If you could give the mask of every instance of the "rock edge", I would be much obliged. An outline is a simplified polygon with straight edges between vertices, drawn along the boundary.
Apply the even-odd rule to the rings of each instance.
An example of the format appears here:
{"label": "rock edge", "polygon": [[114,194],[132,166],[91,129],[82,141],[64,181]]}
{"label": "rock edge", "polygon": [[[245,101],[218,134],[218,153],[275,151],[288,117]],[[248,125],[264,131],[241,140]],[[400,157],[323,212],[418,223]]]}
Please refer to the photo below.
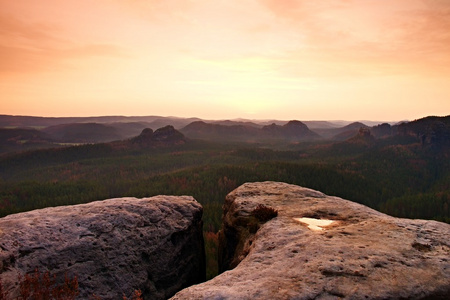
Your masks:
{"label": "rock edge", "polygon": [[129,198],[121,198],[92,202],[87,204],[49,208],[11,215],[0,219],[0,277],[4,288],[13,299],[18,293],[17,276],[32,272],[37,266],[42,273],[48,270],[62,280],[66,272],[69,277],[78,276],[80,299],[90,299],[94,293],[102,299],[122,299],[123,294],[129,297],[137,288],[142,290],[144,298],[159,299],[166,299],[185,287],[205,280],[205,264],[202,228],[202,207],[194,198],[186,196],[157,196],[143,199]]}
{"label": "rock edge", "polygon": [[[364,206],[336,197],[328,196],[320,192],[298,186],[275,182],[246,183],[229,194],[224,205],[224,224],[222,236],[222,261],[226,268],[232,268],[209,281],[180,291],[171,299],[446,299],[450,293],[450,225],[434,221],[402,219],[391,217]],[[278,216],[259,227],[254,233],[250,228],[252,211],[259,203],[278,210]],[[320,231],[312,230],[294,218],[300,217],[335,220],[333,224]]]}

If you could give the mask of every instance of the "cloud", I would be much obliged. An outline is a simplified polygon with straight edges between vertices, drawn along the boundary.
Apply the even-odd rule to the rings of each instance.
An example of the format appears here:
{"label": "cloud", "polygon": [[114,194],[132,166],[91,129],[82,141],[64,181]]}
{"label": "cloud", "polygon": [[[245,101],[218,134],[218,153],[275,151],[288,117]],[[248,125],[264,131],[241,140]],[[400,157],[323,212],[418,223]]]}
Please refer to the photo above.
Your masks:
{"label": "cloud", "polygon": [[450,75],[450,2],[444,2],[429,0],[424,0],[425,7],[408,10],[406,9],[396,12],[387,25],[385,30],[392,29],[393,33],[389,38],[383,39],[375,45],[377,53],[380,58],[393,63],[398,62],[398,63],[409,67],[409,71],[416,71],[430,76],[437,75]]}
{"label": "cloud", "polygon": [[292,31],[303,36],[303,45],[297,49],[286,51],[281,59],[293,62],[290,66],[286,64],[282,69],[289,70],[289,74],[298,76],[329,75],[344,76],[417,74],[441,76],[450,72],[450,2],[443,0],[403,0],[387,5],[380,1],[316,1],[294,0],[259,0],[260,4],[273,14],[277,23],[284,27],[285,32]]}
{"label": "cloud", "polygon": [[19,43],[25,43],[35,41],[47,41],[45,42],[53,41],[55,42],[59,40],[53,34],[59,31],[58,27],[54,24],[48,23],[37,23],[25,22],[11,15],[2,13],[0,11],[0,41],[8,40],[8,42]]}
{"label": "cloud", "polygon": [[81,46],[74,46],[66,49],[60,50],[56,50],[55,53],[59,56],[64,58],[91,57],[107,56],[112,57],[126,57],[128,56],[123,48],[119,46],[110,44],[89,44]]}
{"label": "cloud", "polygon": [[157,0],[116,0],[116,4],[120,6],[124,10],[128,11],[132,14],[148,21],[161,21],[166,22],[175,19],[179,20],[189,21],[186,16],[188,12],[202,2],[197,0],[163,0],[165,1]]}
{"label": "cloud", "polygon": [[63,29],[54,24],[48,23],[35,23],[24,21],[6,14],[0,14],[0,57],[2,57],[0,64],[0,73],[13,72],[22,72],[22,73],[58,70],[66,67],[65,61],[72,59],[91,57],[95,56],[122,57],[126,56],[124,49],[118,46],[111,44],[94,43],[80,45],[65,38]]}
{"label": "cloud", "polygon": [[66,62],[76,59],[85,59],[91,57],[112,57],[119,58],[128,57],[123,49],[115,45],[101,44],[91,44],[80,46],[73,45],[63,49],[48,47],[39,47],[39,49],[13,47],[0,44],[0,55],[2,58],[0,61],[0,73],[29,73],[47,71],[58,71],[69,68],[73,68],[75,64],[69,64]]}
{"label": "cloud", "polygon": [[429,6],[427,9],[412,11],[410,15],[404,19],[402,26],[404,32],[400,36],[399,43],[403,44],[413,50],[419,51],[428,54],[443,52],[450,53],[450,1],[448,5],[439,7],[433,6]]}

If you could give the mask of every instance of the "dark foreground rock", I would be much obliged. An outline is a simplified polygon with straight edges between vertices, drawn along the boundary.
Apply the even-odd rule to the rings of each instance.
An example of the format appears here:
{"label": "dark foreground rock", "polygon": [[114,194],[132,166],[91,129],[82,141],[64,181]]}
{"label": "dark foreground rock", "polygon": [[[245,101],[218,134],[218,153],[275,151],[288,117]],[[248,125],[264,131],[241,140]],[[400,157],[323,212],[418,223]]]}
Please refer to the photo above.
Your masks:
{"label": "dark foreground rock", "polygon": [[202,228],[202,206],[191,197],[158,196],[144,199],[128,198],[113,199],[80,205],[49,208],[12,215],[0,219],[0,278],[4,289],[13,300],[18,292],[17,278],[38,268],[42,272],[49,271],[62,280],[66,273],[70,278],[78,276],[80,299],[90,299],[94,293],[102,299],[122,299],[123,295],[129,296],[136,289],[142,289],[144,299],[166,299],[185,287],[203,281],[205,277],[205,270]]}
{"label": "dark foreground rock", "polygon": [[[223,269],[233,268],[207,282],[187,288],[175,295],[172,299],[449,299],[450,291],[450,225],[434,221],[402,219],[391,217],[361,205],[302,187],[281,183],[265,182],[245,184],[228,195],[224,207],[224,225],[221,237],[221,260]],[[260,204],[277,209],[278,216],[264,223],[252,212]],[[303,217],[332,220],[332,224],[315,227],[299,221]]]}

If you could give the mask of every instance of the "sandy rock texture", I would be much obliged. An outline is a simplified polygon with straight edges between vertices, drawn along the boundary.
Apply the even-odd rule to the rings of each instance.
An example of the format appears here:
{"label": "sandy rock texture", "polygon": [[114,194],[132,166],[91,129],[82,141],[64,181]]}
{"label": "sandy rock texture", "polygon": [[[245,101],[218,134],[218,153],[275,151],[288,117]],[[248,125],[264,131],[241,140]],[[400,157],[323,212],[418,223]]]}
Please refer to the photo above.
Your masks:
{"label": "sandy rock texture", "polygon": [[[449,299],[450,291],[450,225],[434,221],[401,219],[385,215],[362,205],[306,188],[277,182],[246,183],[228,195],[224,207],[224,223],[221,238],[221,269],[233,268],[207,282],[187,288],[176,294],[172,299]],[[278,216],[264,223],[256,222],[252,212],[259,204],[278,209]],[[302,217],[333,220],[333,223],[318,230],[311,229],[308,224],[298,221]]]}
{"label": "sandy rock texture", "polygon": [[185,287],[203,281],[205,277],[205,265],[202,229],[202,206],[191,197],[185,196],[158,196],[150,198],[120,198],[94,202],[88,204],[41,209],[12,215],[0,219],[0,278],[4,288],[12,299],[18,294],[17,278],[19,274],[23,275],[33,271],[37,266],[42,273],[48,270],[62,280],[66,272],[69,277],[78,276],[80,299],[91,299],[94,293],[102,299],[122,299],[123,295],[130,296],[135,289],[141,289],[145,299],[166,299]]}

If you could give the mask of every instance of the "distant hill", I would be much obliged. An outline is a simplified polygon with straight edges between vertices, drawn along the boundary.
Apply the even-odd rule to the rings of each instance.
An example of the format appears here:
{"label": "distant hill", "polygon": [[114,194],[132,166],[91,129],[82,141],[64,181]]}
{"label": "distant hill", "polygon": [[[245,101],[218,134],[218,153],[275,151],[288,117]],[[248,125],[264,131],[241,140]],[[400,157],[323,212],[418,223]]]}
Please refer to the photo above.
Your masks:
{"label": "distant hill", "polygon": [[397,136],[401,136],[415,138],[417,142],[424,146],[428,146],[436,148],[450,147],[450,114],[449,116],[441,117],[432,116],[419,119],[411,122],[403,123],[393,126],[392,133]]}
{"label": "distant hill", "polygon": [[[278,125],[284,125],[289,122],[285,120],[256,120],[244,119],[220,120],[211,120],[196,118],[164,117],[160,116],[105,116],[83,117],[47,117],[25,116],[0,115],[0,127],[28,127],[41,128],[63,124],[80,123],[99,123],[103,124],[120,123],[147,123],[148,127],[153,128],[160,128],[171,124],[176,129],[180,129],[193,122],[198,121],[203,121],[209,123],[229,126],[234,125],[241,125],[261,128],[262,127],[274,123]],[[301,121],[311,129],[324,129],[339,128],[352,123],[348,121]],[[369,126],[380,124],[382,122],[367,121],[363,121],[363,123]]]}
{"label": "distant hill", "polygon": [[135,122],[152,123],[150,127],[158,128],[169,125],[172,125],[177,128],[181,128],[194,121],[201,120],[197,118],[160,117],[162,116],[108,116],[86,117],[47,117],[25,116],[0,115],[0,127],[29,127],[42,128],[57,125],[79,123],[100,123],[104,124],[113,123],[131,123]]}
{"label": "distant hill", "polygon": [[360,128],[370,129],[370,133],[377,139],[390,138],[395,138],[404,140],[406,138],[412,139],[419,143],[438,146],[448,145],[450,142],[450,116],[439,117],[431,116],[408,122],[402,122],[395,125],[384,123],[370,127],[363,123],[359,122],[355,122],[343,127],[335,128],[324,128],[314,129],[313,131],[321,135],[323,138],[336,141],[345,141],[357,135],[358,135]]}
{"label": "distant hill", "polygon": [[[411,122],[406,122],[392,126],[386,123],[375,126],[371,128],[366,126],[361,126],[359,130],[352,136],[344,140],[331,143],[323,146],[319,148],[319,155],[351,155],[366,152],[369,148],[386,149],[391,149],[392,145],[398,147],[397,149],[410,149],[407,151],[414,151],[418,153],[432,153],[432,155],[440,155],[448,157],[450,154],[450,116],[440,117],[435,116],[422,118]],[[362,124],[355,124],[351,127],[355,128]],[[349,131],[344,134],[351,134]]]}
{"label": "distant hill", "polygon": [[167,126],[173,126],[176,130],[180,129],[191,123],[196,121],[200,121],[202,119],[196,118],[182,118],[164,117],[160,117],[148,123],[148,127],[153,128],[155,129],[160,128]]}
{"label": "distant hill", "polygon": [[265,126],[261,129],[265,138],[270,138],[277,139],[282,138],[291,141],[303,141],[312,140],[320,138],[318,134],[312,131],[303,123],[297,120],[293,120],[281,126],[279,125],[273,124]]}
{"label": "distant hill", "polygon": [[10,129],[6,128],[0,128],[0,153],[20,151],[41,148],[55,147],[57,146],[49,135],[45,133],[38,130],[26,128],[14,128]]}
{"label": "distant hill", "polygon": [[215,124],[207,123],[203,121],[197,121],[189,124],[180,130],[184,134],[188,137],[194,139],[200,139],[220,141],[232,141],[251,142],[255,142],[255,136],[257,136],[259,132],[259,129],[252,126],[244,125],[228,125]]}
{"label": "distant hill", "polygon": [[322,136],[323,138],[341,141],[345,140],[357,134],[360,128],[370,128],[367,125],[360,122],[354,122],[342,127],[332,128],[320,128],[314,129],[314,133],[315,132]]}
{"label": "distant hill", "polygon": [[[244,119],[208,121],[197,118],[186,118],[151,116],[138,116],[130,117],[120,116],[74,117],[53,118],[41,117],[0,115],[0,128],[15,128],[40,129],[44,136],[35,135],[33,139],[22,139],[23,148],[18,143],[12,148],[5,147],[1,149],[14,149],[18,148],[31,149],[35,147],[48,146],[55,142],[64,143],[101,143],[129,139],[138,135],[146,128],[154,129],[169,126],[181,131],[187,138],[224,142],[265,143],[272,143],[283,142],[292,143],[318,140],[345,141],[357,135],[361,128],[369,128],[374,138],[402,138],[414,139],[423,144],[438,145],[448,145],[448,117],[428,117],[410,122],[404,122],[393,125],[386,123],[368,127],[376,122],[356,122],[350,123],[343,121],[308,121],[250,120]],[[7,143],[11,146],[11,142]]]}
{"label": "distant hill", "polygon": [[[432,116],[423,118],[410,122],[397,125],[398,129],[398,134],[402,134],[413,135],[418,137],[427,139],[432,137],[433,134],[440,137],[448,137],[448,133],[450,129],[450,115],[445,117],[440,117]],[[450,139],[446,139],[444,140],[450,141]]]}
{"label": "distant hill", "polygon": [[357,144],[365,145],[369,146],[375,143],[375,138],[371,133],[369,127],[360,127],[360,129],[358,131],[357,135],[354,136],[346,140],[350,143]]}
{"label": "distant hill", "polygon": [[0,142],[14,142],[23,141],[21,142],[28,141],[52,141],[49,135],[41,131],[35,129],[25,128],[0,128]]}
{"label": "distant hill", "polygon": [[[306,125],[299,121],[290,121],[283,126],[274,124],[264,126],[260,128],[251,124],[239,125],[224,125],[207,123],[202,121],[198,121],[192,123],[181,129],[181,132],[185,134],[188,137],[194,139],[203,139],[217,141],[247,142],[251,143],[260,142],[267,142],[281,140],[292,142],[312,140],[320,138],[320,136],[308,129]],[[232,121],[227,124],[234,124]]]}
{"label": "distant hill", "polygon": [[[18,137],[18,135],[13,135],[9,132],[23,132],[23,129],[0,129],[0,175],[4,175],[8,176],[8,169],[17,168],[26,173],[28,169],[32,167],[37,168],[44,162],[50,164],[56,164],[80,161],[86,159],[92,159],[121,156],[135,155],[139,155],[148,151],[162,149],[170,151],[175,149],[179,149],[190,142],[184,135],[171,126],[167,126],[154,131],[149,128],[144,129],[140,134],[132,138],[102,143],[82,143],[74,145],[72,144],[48,143],[41,146],[36,145],[27,147],[26,143],[20,143],[20,147],[13,149],[3,149],[10,144],[4,143],[8,136]],[[45,134],[37,130],[29,130],[28,134],[33,133],[37,136]],[[24,138],[23,134],[20,138]],[[119,163],[118,159],[115,163]]]}
{"label": "distant hill", "polygon": [[213,121],[209,123],[215,124],[227,126],[239,125],[249,127],[261,128],[263,125],[248,121],[240,121],[224,120],[221,120],[217,121]]}
{"label": "distant hill", "polygon": [[354,136],[361,133],[361,129],[367,129],[370,127],[360,122],[354,122],[350,124],[341,128],[339,128],[335,131],[338,132],[333,136],[332,137],[333,140],[346,140]]}
{"label": "distant hill", "polygon": [[[148,128],[160,128],[158,127],[153,127],[151,122],[114,122],[112,123],[106,123],[105,125],[115,128],[118,134],[120,135],[121,139],[125,139],[133,137],[139,135],[142,131],[143,129]],[[159,126],[162,127],[164,126]]]}
{"label": "distant hill", "polygon": [[392,126],[389,124],[385,123],[375,126],[370,129],[374,136],[379,139],[387,138],[394,139],[404,139],[406,138],[421,144],[424,146],[441,147],[450,147],[450,116],[439,117],[435,116],[430,116],[409,122],[403,122]]}
{"label": "distant hill", "polygon": [[373,127],[371,129],[372,134],[377,138],[384,138],[389,137],[393,135],[393,130],[391,125],[387,123],[382,123],[384,124],[380,124]]}
{"label": "distant hill", "polygon": [[308,126],[311,130],[315,129],[324,128],[324,129],[331,128],[336,128],[342,126],[329,121],[302,121],[304,124]]}
{"label": "distant hill", "polygon": [[50,136],[51,138],[60,142],[73,143],[94,143],[107,142],[121,139],[122,137],[118,132],[116,128],[107,125],[95,123],[73,123],[71,124],[66,124],[51,126],[44,129],[42,131]]}

